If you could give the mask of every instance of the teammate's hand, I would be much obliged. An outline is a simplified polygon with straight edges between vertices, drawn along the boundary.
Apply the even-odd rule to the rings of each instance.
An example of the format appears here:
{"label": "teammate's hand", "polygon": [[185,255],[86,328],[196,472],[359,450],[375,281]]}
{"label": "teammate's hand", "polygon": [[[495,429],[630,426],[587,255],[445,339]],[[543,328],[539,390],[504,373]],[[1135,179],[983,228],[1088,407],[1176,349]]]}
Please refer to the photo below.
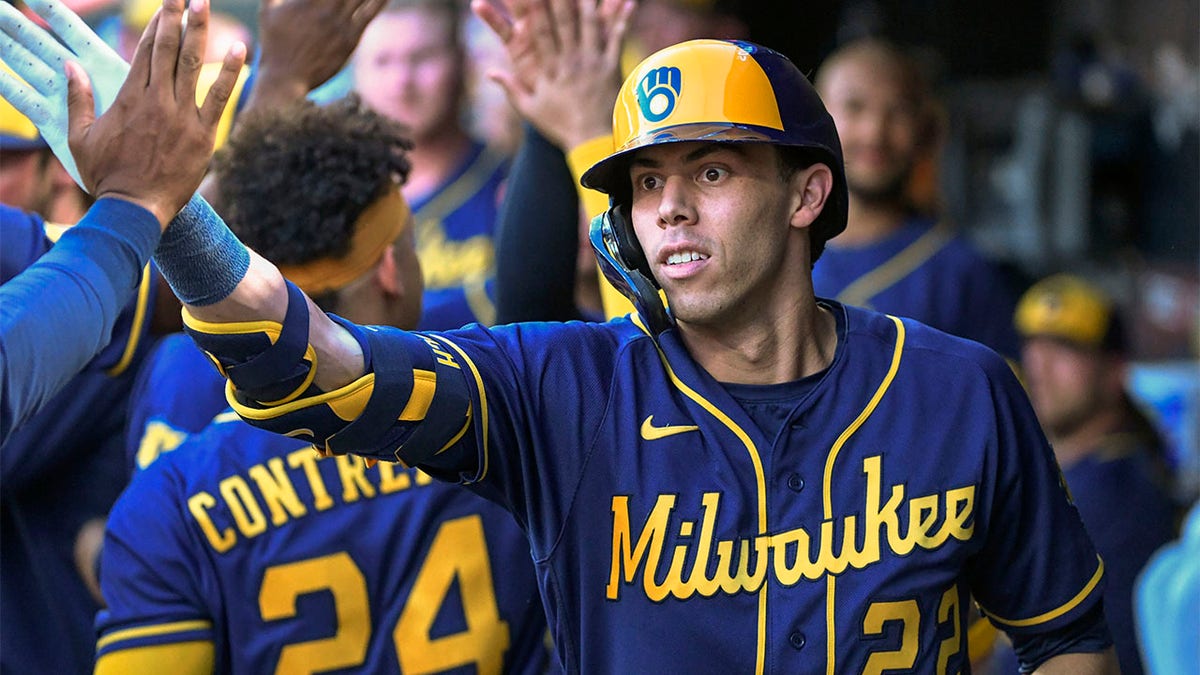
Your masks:
{"label": "teammate's hand", "polygon": [[196,104],[196,88],[206,43],[209,14],[208,0],[193,0],[183,30],[184,0],[164,0],[163,6],[147,26],[134,55],[130,72],[109,110],[96,119],[92,85],[86,71],[72,60],[68,62],[69,143],[85,188],[97,198],[112,196],[132,201],[151,211],[165,227],[194,193],[205,173],[212,153],[217,125],[245,58],[245,46],[236,42],[225,56],[221,71],[200,108]]}
{"label": "teammate's hand", "polygon": [[512,105],[545,136],[565,151],[591,139],[611,133],[611,111],[621,85],[620,50],[635,4],[632,0],[545,0],[508,0],[508,8],[495,4],[500,0],[472,0],[471,8],[497,35],[505,46],[512,65],[511,71],[491,70],[486,75],[504,88]]}
{"label": "teammate's hand", "polygon": [[273,107],[300,99],[335,75],[348,61],[367,26],[386,4],[386,0],[262,0],[258,16],[261,51],[257,67],[256,82],[246,107],[268,106]]}
{"label": "teammate's hand", "polygon": [[5,61],[25,82],[20,81],[0,71],[0,94],[31,120],[73,179],[83,188],[83,183],[68,147],[67,134],[67,79],[65,75],[65,62],[77,61],[88,74],[95,93],[96,113],[101,114],[113,103],[130,67],[120,56],[103,42],[87,24],[57,0],[28,0],[27,5],[50,25],[57,40],[8,3],[0,3],[0,47]]}

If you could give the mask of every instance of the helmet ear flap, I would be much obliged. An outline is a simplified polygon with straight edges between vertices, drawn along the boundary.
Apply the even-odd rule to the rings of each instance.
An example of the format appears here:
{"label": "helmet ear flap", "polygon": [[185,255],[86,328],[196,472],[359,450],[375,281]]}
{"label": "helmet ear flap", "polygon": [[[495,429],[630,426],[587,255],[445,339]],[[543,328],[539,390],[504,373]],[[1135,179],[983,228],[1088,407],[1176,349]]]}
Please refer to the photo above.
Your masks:
{"label": "helmet ear flap", "polygon": [[657,335],[673,327],[674,321],[661,299],[658,285],[653,276],[647,259],[636,237],[631,222],[628,205],[615,205],[592,220],[589,231],[589,239],[603,274],[613,286],[632,301],[652,335]]}

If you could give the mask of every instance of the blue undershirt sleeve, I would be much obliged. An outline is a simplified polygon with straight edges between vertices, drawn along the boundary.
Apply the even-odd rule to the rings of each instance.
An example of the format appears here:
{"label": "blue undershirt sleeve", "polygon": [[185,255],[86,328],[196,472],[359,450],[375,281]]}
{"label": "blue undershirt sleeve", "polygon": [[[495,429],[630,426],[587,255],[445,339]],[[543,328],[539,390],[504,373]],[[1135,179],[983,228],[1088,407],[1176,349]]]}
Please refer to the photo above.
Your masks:
{"label": "blue undershirt sleeve", "polygon": [[160,238],[161,228],[156,218],[146,209],[124,200],[105,198],[98,201],[76,225],[65,232],[53,248],[25,270],[0,287],[0,446],[20,423],[33,414],[93,358],[108,343],[117,317],[137,287],[141,273]]}

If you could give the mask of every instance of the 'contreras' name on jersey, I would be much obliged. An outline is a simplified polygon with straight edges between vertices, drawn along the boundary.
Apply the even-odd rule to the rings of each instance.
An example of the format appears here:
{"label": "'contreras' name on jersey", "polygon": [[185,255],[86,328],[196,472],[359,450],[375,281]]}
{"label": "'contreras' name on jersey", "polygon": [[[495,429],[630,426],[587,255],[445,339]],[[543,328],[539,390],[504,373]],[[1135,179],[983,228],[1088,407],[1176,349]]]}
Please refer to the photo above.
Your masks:
{"label": "'contreras' name on jersey", "polygon": [[[278,527],[312,512],[325,511],[336,506],[430,484],[433,479],[420,471],[411,475],[397,464],[379,463],[376,469],[368,470],[361,459],[348,455],[326,460],[335,463],[340,484],[328,485],[317,466],[319,458],[311,447],[302,447],[283,457],[275,457],[249,468],[245,475],[233,474],[219,481],[216,495],[204,490],[192,494],[187,500],[188,511],[216,553],[229,552],[241,539],[251,539],[267,531],[268,526]],[[307,486],[307,490],[297,490],[297,485]],[[233,526],[221,526],[231,521]]]}
{"label": "'contreras' name on jersey", "polygon": [[[606,590],[608,600],[619,600],[622,584],[635,585],[640,568],[642,590],[651,601],[661,601],[670,596],[684,600],[697,593],[703,596],[757,592],[765,582],[769,567],[779,582],[788,587],[803,579],[816,580],[827,574],[840,574],[850,567],[861,569],[881,560],[880,545],[883,540],[894,555],[905,556],[918,547],[934,551],[952,538],[966,542],[972,537],[976,486],[970,485],[932,494],[905,499],[905,485],[892,485],[887,501],[882,503],[881,455],[863,459],[866,488],[862,543],[858,549],[858,515],[843,516],[840,529],[833,520],[822,521],[816,541],[805,527],[737,540],[714,540],[715,526],[719,516],[721,494],[709,491],[702,495],[699,533],[693,536],[696,521],[672,517],[678,498],[675,494],[660,494],[635,542],[630,523],[629,496],[612,497],[613,528],[610,575]],[[677,531],[679,539],[664,570],[664,550],[671,531]],[[907,503],[907,527],[902,526],[903,504]],[[686,575],[684,569],[689,558],[693,561]],[[842,535],[838,543],[835,530]]]}

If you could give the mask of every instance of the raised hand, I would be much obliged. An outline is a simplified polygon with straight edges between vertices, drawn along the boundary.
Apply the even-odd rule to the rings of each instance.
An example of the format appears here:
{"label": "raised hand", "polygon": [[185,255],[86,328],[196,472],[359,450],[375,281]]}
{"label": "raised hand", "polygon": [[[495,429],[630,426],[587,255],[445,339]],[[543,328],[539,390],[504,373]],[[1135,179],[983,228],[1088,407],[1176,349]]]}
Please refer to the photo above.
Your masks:
{"label": "raised hand", "polygon": [[191,197],[204,175],[212,153],[217,126],[245,58],[245,46],[237,42],[226,55],[220,73],[201,106],[196,105],[196,88],[206,43],[209,14],[208,0],[192,0],[187,16],[187,29],[183,30],[184,0],[164,0],[163,7],[147,26],[134,55],[129,73],[109,110],[96,118],[93,89],[88,73],[77,63],[69,60],[65,66],[68,77],[69,141],[84,188],[97,197],[115,196],[137,203],[153,213],[164,227]]}
{"label": "raised hand", "polygon": [[7,73],[0,73],[0,94],[33,121],[57,157],[78,184],[83,185],[67,142],[67,81],[64,68],[67,61],[75,61],[84,67],[92,83],[97,105],[96,114],[103,113],[113,102],[125,79],[130,66],[76,15],[57,0],[28,0],[28,6],[49,24],[54,33],[53,37],[8,3],[0,3],[0,47],[5,61],[25,82],[19,81]]}
{"label": "raised hand", "polygon": [[344,66],[355,49],[366,27],[385,5],[387,0],[262,0],[258,17],[261,50],[256,83],[247,106],[278,105],[299,99],[332,77]]}
{"label": "raised hand", "polygon": [[621,84],[620,50],[635,4],[632,0],[508,0],[508,6],[497,4],[498,0],[473,0],[471,8],[497,35],[505,46],[512,64],[511,71],[493,70],[486,74],[503,87],[516,110],[561,149],[567,150],[595,137],[611,133],[612,108]]}

